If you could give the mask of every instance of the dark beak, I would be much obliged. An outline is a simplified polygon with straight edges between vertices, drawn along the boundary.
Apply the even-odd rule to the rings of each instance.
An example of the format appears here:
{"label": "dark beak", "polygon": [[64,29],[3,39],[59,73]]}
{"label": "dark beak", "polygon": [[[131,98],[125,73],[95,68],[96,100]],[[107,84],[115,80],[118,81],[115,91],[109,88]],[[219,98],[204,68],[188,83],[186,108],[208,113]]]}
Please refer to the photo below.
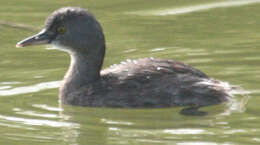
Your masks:
{"label": "dark beak", "polygon": [[49,44],[51,41],[54,35],[52,32],[49,32],[44,29],[37,34],[27,38],[21,41],[16,44],[16,47],[24,47],[32,45],[36,45]]}

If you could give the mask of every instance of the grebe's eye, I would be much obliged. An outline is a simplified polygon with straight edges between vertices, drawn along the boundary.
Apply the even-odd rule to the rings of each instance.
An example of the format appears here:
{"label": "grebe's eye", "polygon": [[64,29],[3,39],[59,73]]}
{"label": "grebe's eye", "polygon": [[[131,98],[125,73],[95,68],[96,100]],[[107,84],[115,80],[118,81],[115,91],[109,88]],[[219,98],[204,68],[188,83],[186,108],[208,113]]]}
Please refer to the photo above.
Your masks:
{"label": "grebe's eye", "polygon": [[65,26],[61,26],[57,28],[57,32],[60,34],[64,34],[66,31],[66,27]]}

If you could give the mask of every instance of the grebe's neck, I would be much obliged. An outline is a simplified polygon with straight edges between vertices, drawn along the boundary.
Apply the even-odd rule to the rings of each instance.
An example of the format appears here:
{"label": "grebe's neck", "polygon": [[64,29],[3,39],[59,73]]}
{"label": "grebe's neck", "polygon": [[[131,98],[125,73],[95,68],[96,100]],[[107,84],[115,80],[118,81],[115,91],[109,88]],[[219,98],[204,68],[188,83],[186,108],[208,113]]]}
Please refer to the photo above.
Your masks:
{"label": "grebe's neck", "polygon": [[91,55],[85,52],[85,53],[70,52],[71,60],[70,66],[64,78],[62,86],[60,88],[60,95],[61,97],[65,97],[74,92],[83,86],[89,85],[90,84],[100,79],[100,72],[103,62],[104,52],[97,52],[97,54],[91,54]]}

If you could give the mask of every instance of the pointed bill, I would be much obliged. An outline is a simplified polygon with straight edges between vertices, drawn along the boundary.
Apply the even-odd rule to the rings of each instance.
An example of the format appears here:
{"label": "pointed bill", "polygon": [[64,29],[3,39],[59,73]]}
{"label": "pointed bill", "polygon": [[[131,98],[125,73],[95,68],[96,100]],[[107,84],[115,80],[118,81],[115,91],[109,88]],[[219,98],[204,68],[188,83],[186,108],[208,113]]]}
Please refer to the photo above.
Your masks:
{"label": "pointed bill", "polygon": [[45,30],[47,29],[44,29],[37,34],[27,38],[21,41],[16,44],[16,47],[24,47],[32,45],[36,45],[49,44],[51,42],[53,34],[47,31]]}

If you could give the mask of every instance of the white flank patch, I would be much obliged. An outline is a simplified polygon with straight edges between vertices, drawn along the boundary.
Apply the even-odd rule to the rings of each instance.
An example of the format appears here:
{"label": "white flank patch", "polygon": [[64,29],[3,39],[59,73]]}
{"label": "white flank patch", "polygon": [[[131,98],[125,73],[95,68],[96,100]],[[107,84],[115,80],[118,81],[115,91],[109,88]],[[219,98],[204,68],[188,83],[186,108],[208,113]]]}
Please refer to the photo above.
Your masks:
{"label": "white flank patch", "polygon": [[217,8],[233,7],[247,5],[256,3],[260,3],[260,0],[233,0],[231,1],[227,1],[214,3],[206,4],[197,5],[193,6],[189,6],[180,8],[166,9],[162,10],[148,11],[143,11],[131,12],[127,12],[127,14],[145,15],[153,15],[160,16],[173,15],[177,15],[189,13],[195,12],[212,9]]}

